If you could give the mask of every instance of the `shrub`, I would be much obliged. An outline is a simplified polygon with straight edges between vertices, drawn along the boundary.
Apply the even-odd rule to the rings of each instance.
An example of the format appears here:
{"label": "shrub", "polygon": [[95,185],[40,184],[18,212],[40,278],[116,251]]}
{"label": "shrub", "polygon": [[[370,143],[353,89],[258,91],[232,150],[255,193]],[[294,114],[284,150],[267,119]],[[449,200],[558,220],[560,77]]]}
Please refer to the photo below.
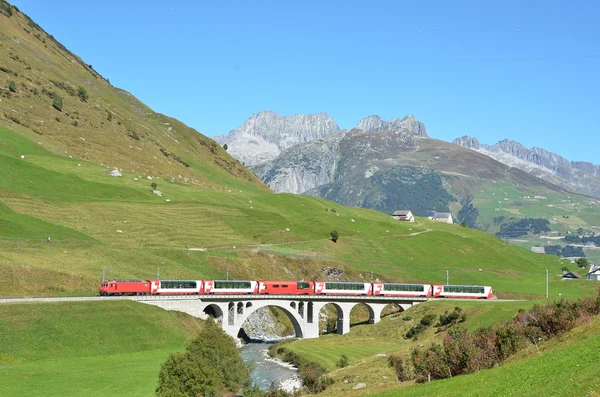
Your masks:
{"label": "shrub", "polygon": [[228,146],[229,145],[225,144],[224,143],[223,148],[226,152],[228,150]]}
{"label": "shrub", "polygon": [[11,80],[9,83],[8,87],[11,93],[16,93],[17,89],[16,84],[15,82]]}
{"label": "shrub", "polygon": [[79,97],[83,102],[87,102],[89,96],[86,89],[84,87],[80,86],[78,88],[77,94]]}
{"label": "shrub", "polygon": [[409,315],[404,315],[406,316],[402,317],[402,320],[405,321],[412,321],[413,318]]}
{"label": "shrub", "polygon": [[439,316],[439,321],[436,327],[442,327],[447,325],[450,326],[457,324],[457,323],[466,321],[466,314],[462,313],[462,309],[459,306],[455,307],[453,312],[449,312],[447,311]]}
{"label": "shrub", "polygon": [[421,324],[426,327],[431,325],[435,319],[436,317],[434,314],[430,313],[428,314],[427,314],[421,319],[420,324]]}
{"label": "shrub", "polygon": [[107,119],[108,121],[112,121],[113,117],[112,111],[111,113],[108,109],[107,111]]}
{"label": "shrub", "polygon": [[587,268],[589,265],[589,263],[588,259],[584,258],[579,258],[576,260],[576,264],[581,268]]}
{"label": "shrub", "polygon": [[154,182],[152,182],[151,185],[152,189],[155,190],[157,189],[157,184]]}
{"label": "shrub", "polygon": [[420,323],[411,328],[406,334],[404,337],[408,339],[413,338],[413,340],[416,340],[419,334],[423,332],[427,327]]}
{"label": "shrub", "polygon": [[62,99],[58,94],[54,94],[53,107],[57,110],[61,112],[62,112],[63,107],[63,103]]}
{"label": "shrub", "polygon": [[337,230],[334,230],[330,232],[331,240],[335,243],[336,243],[339,237],[339,234]]}
{"label": "shrub", "polygon": [[389,366],[393,368],[397,377],[400,382],[402,382],[413,379],[413,375],[411,372],[408,362],[405,363],[401,357],[395,355],[391,355],[388,359]]}
{"label": "shrub", "polygon": [[349,361],[348,357],[345,355],[341,355],[341,356],[338,362],[338,366],[341,368],[343,368],[347,366]]}

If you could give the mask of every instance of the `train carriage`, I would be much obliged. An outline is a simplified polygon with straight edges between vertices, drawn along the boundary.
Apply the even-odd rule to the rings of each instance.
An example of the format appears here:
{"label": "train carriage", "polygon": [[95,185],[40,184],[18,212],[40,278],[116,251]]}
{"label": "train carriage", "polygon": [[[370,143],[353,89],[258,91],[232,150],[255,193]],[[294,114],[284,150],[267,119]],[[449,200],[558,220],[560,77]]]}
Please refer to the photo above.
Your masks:
{"label": "train carriage", "polygon": [[460,298],[483,299],[491,299],[493,296],[492,286],[488,286],[445,285],[433,285],[433,296],[443,298]]}
{"label": "train carriage", "polygon": [[152,295],[194,295],[203,294],[203,280],[148,280],[151,284],[151,291]]}
{"label": "train carriage", "polygon": [[258,293],[265,295],[281,294],[304,295],[310,295],[314,294],[314,282],[298,281],[258,281]]}
{"label": "train carriage", "polygon": [[330,295],[372,295],[372,283],[340,282],[315,282],[315,294]]}
{"label": "train carriage", "polygon": [[258,294],[258,281],[223,280],[208,280],[204,282],[204,294]]}
{"label": "train carriage", "polygon": [[379,284],[373,283],[373,295],[384,296],[396,296],[419,297],[428,297],[432,296],[432,285],[428,284],[401,284],[387,283]]}

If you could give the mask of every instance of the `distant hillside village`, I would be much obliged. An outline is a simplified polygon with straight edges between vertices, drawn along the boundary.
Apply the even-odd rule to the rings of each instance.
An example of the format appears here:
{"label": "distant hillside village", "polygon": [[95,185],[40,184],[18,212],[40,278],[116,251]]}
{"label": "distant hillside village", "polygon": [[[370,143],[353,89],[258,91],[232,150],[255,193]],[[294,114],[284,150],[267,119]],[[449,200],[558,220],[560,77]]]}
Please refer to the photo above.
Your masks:
{"label": "distant hillside village", "polygon": [[[594,250],[600,250],[600,235],[578,228],[578,234],[568,234],[563,237],[557,232],[551,232],[550,221],[539,218],[524,218],[522,219],[512,219],[502,225],[501,230],[495,235],[508,241],[523,237],[534,238],[548,238],[547,243],[531,247],[531,251],[536,253],[554,255],[569,259],[580,268],[588,271],[585,277],[575,272],[563,271],[563,280],[578,279],[584,279],[600,281],[600,264],[590,263],[586,258],[585,251]],[[415,218],[411,210],[396,210],[391,215],[393,219],[403,222],[415,222]],[[438,222],[453,224],[454,220],[450,212],[436,212],[426,218]],[[566,245],[556,244],[563,241]]]}
{"label": "distant hillside village", "polygon": [[[398,221],[413,222],[415,221],[413,214],[410,210],[397,210],[392,213],[392,217]],[[428,217],[428,219],[439,222],[452,224],[453,222],[452,214],[449,212],[434,212],[433,215]]]}

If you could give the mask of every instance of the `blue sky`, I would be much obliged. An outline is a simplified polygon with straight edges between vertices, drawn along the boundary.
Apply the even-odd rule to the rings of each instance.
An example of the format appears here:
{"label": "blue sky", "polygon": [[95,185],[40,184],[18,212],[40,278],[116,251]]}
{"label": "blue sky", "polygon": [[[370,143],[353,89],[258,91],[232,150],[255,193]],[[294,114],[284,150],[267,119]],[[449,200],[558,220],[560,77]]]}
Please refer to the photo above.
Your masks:
{"label": "blue sky", "polygon": [[118,87],[126,89],[155,110],[173,116],[211,137],[240,126],[251,114],[267,109],[283,114],[327,112],[343,128],[351,128],[363,117],[374,113],[385,119],[412,114],[425,123],[431,137],[446,140],[469,134],[488,144],[506,138],[554,151],[571,160],[599,162],[600,76],[600,1],[544,1],[458,1],[396,0],[390,1],[262,0],[185,0],[149,1],[11,0],[18,7]]}

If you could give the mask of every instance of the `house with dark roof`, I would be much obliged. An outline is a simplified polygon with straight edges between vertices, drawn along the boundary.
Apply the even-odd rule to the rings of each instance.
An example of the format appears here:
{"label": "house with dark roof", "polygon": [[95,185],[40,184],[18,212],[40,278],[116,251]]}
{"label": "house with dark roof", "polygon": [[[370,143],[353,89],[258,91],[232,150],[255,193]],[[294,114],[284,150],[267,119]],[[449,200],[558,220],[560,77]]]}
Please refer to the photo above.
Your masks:
{"label": "house with dark roof", "polygon": [[393,212],[392,217],[397,220],[399,221],[414,222],[415,220],[413,215],[411,211],[407,210],[398,210]]}
{"label": "house with dark roof", "polygon": [[435,212],[433,215],[428,218],[429,219],[434,221],[452,224],[453,220],[452,216],[450,212]]}
{"label": "house with dark roof", "polygon": [[575,272],[563,271],[562,280],[568,280],[583,279],[583,277],[577,273]]}

